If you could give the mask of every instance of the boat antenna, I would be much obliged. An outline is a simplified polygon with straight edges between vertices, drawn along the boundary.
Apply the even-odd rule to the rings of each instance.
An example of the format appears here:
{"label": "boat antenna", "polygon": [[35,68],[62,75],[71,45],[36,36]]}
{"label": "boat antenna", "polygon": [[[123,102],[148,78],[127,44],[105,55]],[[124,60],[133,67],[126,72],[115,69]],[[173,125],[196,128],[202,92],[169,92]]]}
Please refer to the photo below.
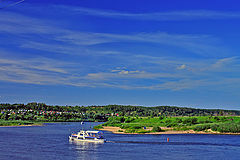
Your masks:
{"label": "boat antenna", "polygon": [[[16,2],[15,2],[8,5],[4,7],[1,7],[0,9],[3,9],[14,6],[21,3],[25,1],[26,0],[21,0]],[[3,1],[4,0],[2,0],[2,1]]]}

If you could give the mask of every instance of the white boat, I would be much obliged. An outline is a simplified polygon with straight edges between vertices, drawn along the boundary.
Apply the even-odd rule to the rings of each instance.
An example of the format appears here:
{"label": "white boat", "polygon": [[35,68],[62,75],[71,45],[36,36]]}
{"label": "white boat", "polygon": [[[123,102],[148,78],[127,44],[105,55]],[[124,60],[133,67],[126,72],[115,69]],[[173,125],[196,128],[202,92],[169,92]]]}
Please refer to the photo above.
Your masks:
{"label": "white boat", "polygon": [[72,141],[87,142],[93,142],[104,143],[105,141],[104,137],[103,136],[103,132],[101,131],[89,131],[79,130],[81,131],[76,134],[71,134],[71,136],[69,136],[69,140]]}

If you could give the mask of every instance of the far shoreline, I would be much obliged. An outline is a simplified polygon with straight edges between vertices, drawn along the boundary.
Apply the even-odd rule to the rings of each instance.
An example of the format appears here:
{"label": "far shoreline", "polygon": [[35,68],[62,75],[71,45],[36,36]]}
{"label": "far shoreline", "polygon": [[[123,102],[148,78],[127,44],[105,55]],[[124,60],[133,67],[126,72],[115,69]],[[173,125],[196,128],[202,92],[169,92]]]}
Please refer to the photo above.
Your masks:
{"label": "far shoreline", "polygon": [[1,127],[21,127],[34,126],[44,126],[44,124],[31,124],[27,125],[12,125],[0,126]]}
{"label": "far shoreline", "polygon": [[[224,135],[240,135],[240,133],[223,133],[212,131],[205,132],[203,131],[185,130],[187,131],[177,131],[169,129],[170,130],[166,130],[163,132],[158,132],[142,133],[124,133],[125,130],[120,128],[121,127],[114,127],[106,126],[102,126],[104,127],[98,130],[105,131],[109,131],[113,133],[114,134],[131,134],[144,135],[142,134],[151,135],[158,135],[165,134],[163,135],[168,134],[207,134]],[[121,130],[124,132],[119,132],[119,130]],[[165,127],[161,127],[161,128],[166,129]]]}

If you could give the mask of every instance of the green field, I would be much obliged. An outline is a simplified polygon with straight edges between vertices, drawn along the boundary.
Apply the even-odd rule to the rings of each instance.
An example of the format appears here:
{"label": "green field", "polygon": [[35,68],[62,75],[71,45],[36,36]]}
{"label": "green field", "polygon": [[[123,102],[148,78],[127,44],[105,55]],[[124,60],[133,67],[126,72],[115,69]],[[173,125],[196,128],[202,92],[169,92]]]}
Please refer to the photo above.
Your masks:
{"label": "green field", "polygon": [[[222,133],[240,133],[240,117],[238,116],[195,116],[191,117],[153,117],[155,118],[147,117],[110,117],[107,122],[101,125],[95,127],[95,129],[99,129],[103,126],[111,126],[120,127],[121,129],[125,129],[125,133],[144,133],[164,131],[159,127],[166,127],[170,128],[174,130],[186,130],[203,131],[207,132],[211,129],[212,131],[216,131]],[[143,128],[150,127],[153,129],[151,130],[147,130]]]}

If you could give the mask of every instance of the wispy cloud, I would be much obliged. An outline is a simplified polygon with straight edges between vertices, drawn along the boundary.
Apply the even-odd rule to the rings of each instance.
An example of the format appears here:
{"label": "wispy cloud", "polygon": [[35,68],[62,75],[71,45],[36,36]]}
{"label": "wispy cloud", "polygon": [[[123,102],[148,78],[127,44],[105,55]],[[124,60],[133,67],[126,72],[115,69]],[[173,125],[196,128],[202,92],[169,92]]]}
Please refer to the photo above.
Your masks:
{"label": "wispy cloud", "polygon": [[142,71],[132,71],[122,70],[122,71],[111,73],[113,72],[105,72],[93,73],[89,73],[86,77],[86,79],[98,81],[105,80],[109,80],[114,79],[116,82],[116,80],[129,79],[148,79],[165,78],[175,78],[184,77],[181,75],[169,73],[154,73]]}
{"label": "wispy cloud", "polygon": [[240,65],[236,63],[237,62],[239,62],[239,57],[226,57],[228,58],[223,58],[216,61],[211,67],[211,69],[216,71],[216,70],[220,69],[220,71],[226,70],[227,68],[231,68],[231,70],[233,69],[233,65],[236,65],[237,64],[238,68],[239,66]]}
{"label": "wispy cloud", "polygon": [[68,33],[64,35],[56,37],[56,40],[74,44],[77,45],[89,45],[102,44],[116,42],[140,42],[160,44],[162,45],[171,46],[182,48],[192,52],[192,53],[197,54],[204,56],[212,54],[218,52],[218,54],[223,53],[225,49],[221,48],[223,47],[218,47],[215,45],[218,41],[217,39],[211,36],[207,35],[202,35],[180,34],[171,34],[162,32],[148,33],[129,34],[127,35],[122,34],[96,33],[80,33],[75,32],[71,33]]}
{"label": "wispy cloud", "polygon": [[[165,45],[163,46],[181,48],[186,50],[194,54],[197,54],[203,56],[209,55],[224,54],[226,51],[226,49],[218,45],[222,43],[217,38],[210,35],[178,34],[163,32],[140,33],[128,34],[99,33],[91,32],[85,32],[70,30],[57,25],[54,25],[52,21],[34,18],[10,12],[3,12],[0,16],[0,33],[14,35],[14,41],[18,41],[20,47],[28,48],[32,48],[45,51],[47,50],[52,51],[58,53],[71,54],[75,54],[77,49],[78,53],[86,52],[87,53],[91,53],[88,47],[96,45],[104,45],[110,43],[143,43]],[[98,54],[115,54],[119,51],[104,51],[98,50]],[[39,37],[39,39],[33,38],[37,36]],[[26,36],[28,37],[26,40]]]}
{"label": "wispy cloud", "polygon": [[[169,59],[166,57],[161,59],[172,63],[162,64],[166,66],[172,65],[175,66],[180,66],[177,64],[187,64],[189,69],[183,72],[175,67],[169,68],[167,72],[150,68],[143,67],[138,69],[129,69],[126,67],[117,67],[113,69],[109,69],[104,72],[98,72],[92,73],[89,71],[85,73],[76,68],[71,68],[72,65],[77,66],[78,64],[47,58],[39,57],[25,59],[15,58],[7,58],[1,55],[0,60],[0,80],[4,81],[20,83],[44,85],[68,85],[80,87],[106,87],[128,89],[138,89],[161,90],[171,90],[175,91],[200,87],[219,86],[233,86],[232,83],[238,84],[240,77],[238,76],[232,77],[228,77],[223,74],[222,75],[216,74],[213,75],[213,72],[218,72],[222,69],[227,68],[228,66],[232,67],[239,64],[239,59],[232,57],[214,60],[209,65],[209,61],[201,62],[197,65],[193,65],[198,61],[194,62],[181,61]],[[229,70],[222,70],[228,74],[232,74],[239,75],[239,70],[233,70],[235,71]],[[215,65],[221,63],[216,69]],[[146,84],[140,82],[147,80]],[[181,66],[179,67],[183,68],[185,67]]]}
{"label": "wispy cloud", "polygon": [[[17,58],[12,58],[10,59],[6,57],[2,56],[0,58],[0,80],[5,81],[22,83],[35,84],[41,84],[45,85],[54,84],[61,84],[65,78],[69,73],[65,68],[65,66],[69,66],[69,63],[59,61],[47,58],[41,57],[29,58],[25,59]],[[9,51],[8,54],[10,54]]]}
{"label": "wispy cloud", "polygon": [[5,33],[5,32],[9,33],[18,34],[49,34],[53,33],[56,34],[60,32],[62,31],[55,28],[56,27],[51,26],[52,22],[48,20],[44,20],[27,16],[20,14],[7,11],[1,11],[0,18],[0,32]]}
{"label": "wispy cloud", "polygon": [[[9,12],[2,12],[0,15],[0,33],[8,38],[12,36],[9,41],[2,42],[0,45],[4,48],[4,44],[15,44],[10,47],[15,47],[15,52],[8,52],[11,48],[6,49],[4,55],[13,55],[11,56],[1,56],[0,50],[0,80],[13,82],[44,85],[68,85],[82,87],[108,87],[130,89],[179,90],[219,84],[230,84],[230,82],[238,83],[239,76],[231,77],[231,79],[224,74],[212,74],[223,72],[229,74],[240,75],[238,70],[240,62],[238,57],[232,57],[205,59],[200,60],[187,58],[173,58],[164,56],[160,53],[153,56],[149,53],[134,53],[130,50],[128,54],[116,48],[105,48],[105,44],[112,43],[138,43],[140,48],[142,43],[163,46],[190,51],[191,54],[205,55],[218,54],[224,52],[224,49],[218,46],[219,40],[211,35],[179,34],[160,32],[119,34],[107,33],[84,32],[77,30],[71,30],[55,24],[47,20],[40,19]],[[49,58],[29,56],[34,55],[35,51],[43,53]],[[179,13],[182,18],[187,17],[187,13]],[[167,17],[176,16],[176,13],[166,14]],[[60,60],[58,56],[59,53],[65,56]],[[133,18],[136,14],[125,15]],[[120,15],[111,13],[111,15],[120,16]],[[25,54],[19,53],[21,50]],[[17,55],[26,55],[22,57]],[[217,80],[221,82],[214,83]],[[204,17],[201,12],[200,16]],[[148,14],[145,18],[150,17]],[[74,57],[78,57],[77,61]],[[95,46],[102,46],[98,48]],[[65,60],[65,57],[69,58]]]}
{"label": "wispy cloud", "polygon": [[70,11],[76,14],[76,13],[81,14],[95,16],[104,17],[115,18],[128,19],[143,20],[164,21],[174,21],[189,20],[210,19],[225,19],[240,18],[240,12],[227,12],[223,11],[205,10],[189,10],[175,11],[157,12],[133,13],[121,11],[107,10],[96,9],[90,8],[77,7],[63,6],[56,6],[57,8],[61,8],[68,12]]}

